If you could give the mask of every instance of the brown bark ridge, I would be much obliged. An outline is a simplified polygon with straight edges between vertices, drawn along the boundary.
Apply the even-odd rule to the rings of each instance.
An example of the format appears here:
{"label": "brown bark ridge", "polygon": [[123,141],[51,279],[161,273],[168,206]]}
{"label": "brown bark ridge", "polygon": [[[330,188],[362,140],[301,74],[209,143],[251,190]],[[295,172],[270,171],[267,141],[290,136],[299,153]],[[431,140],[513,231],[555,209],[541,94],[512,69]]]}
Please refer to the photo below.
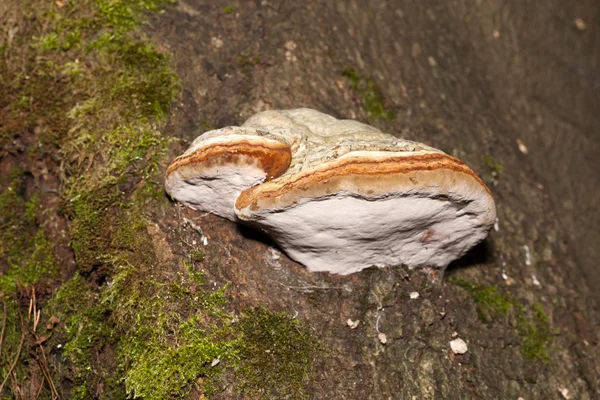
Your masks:
{"label": "brown bark ridge", "polygon": [[[174,158],[205,128],[238,125],[259,110],[310,107],[340,118],[358,119],[402,138],[427,143],[465,161],[490,187],[498,208],[498,222],[487,241],[453,266],[440,284],[431,282],[427,275],[398,268],[368,270],[348,277],[311,273],[272,249],[272,245],[230,222],[184,209],[183,214],[199,223],[208,239],[206,272],[220,282],[230,281],[233,300],[241,308],[262,304],[298,316],[320,337],[327,349],[318,360],[306,393],[313,399],[437,399],[441,398],[530,399],[592,399],[600,396],[598,283],[599,200],[600,53],[599,10],[594,1],[571,2],[565,0],[419,1],[315,1],[299,2],[272,0],[236,2],[234,12],[223,13],[228,1],[182,0],[162,15],[153,17],[146,30],[158,42],[173,53],[184,91],[168,128],[170,135],[184,139],[171,149]],[[166,231],[179,225],[175,205],[171,214],[161,216],[160,226]],[[468,351],[462,355],[452,353],[449,343],[456,335],[467,343]],[[505,300],[511,311],[495,313]],[[220,393],[216,398],[236,398],[234,393]],[[361,321],[353,330],[346,320]],[[585,26],[576,23],[577,17],[586,20]]]}

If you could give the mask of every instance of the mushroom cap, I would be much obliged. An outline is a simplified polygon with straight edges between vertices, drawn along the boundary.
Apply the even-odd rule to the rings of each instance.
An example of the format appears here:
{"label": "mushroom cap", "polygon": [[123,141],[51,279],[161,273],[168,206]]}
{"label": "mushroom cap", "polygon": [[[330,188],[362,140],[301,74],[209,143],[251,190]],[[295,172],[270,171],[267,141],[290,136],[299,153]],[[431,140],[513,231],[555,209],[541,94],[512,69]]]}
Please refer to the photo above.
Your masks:
{"label": "mushroom cap", "polygon": [[281,130],[267,132],[248,127],[228,127],[221,129],[207,132],[196,139],[185,153],[172,161],[167,170],[165,181],[165,187],[170,196],[195,210],[210,212],[231,220],[236,220],[233,206],[241,191],[267,180],[281,175],[288,169],[291,159],[290,145],[293,141],[289,138],[295,136],[292,132]]}
{"label": "mushroom cap", "polygon": [[239,218],[259,226],[268,232],[289,256],[313,271],[325,271],[341,274],[349,274],[371,266],[404,265],[411,267],[431,267],[444,268],[486,237],[496,215],[494,203],[489,191],[480,179],[462,162],[446,154],[425,151],[406,153],[367,151],[356,151],[293,175],[285,176],[245,190],[236,201],[236,213]]}
{"label": "mushroom cap", "polygon": [[294,153],[290,168],[278,178],[243,191],[236,201],[235,210],[237,217],[268,232],[289,256],[304,265],[310,270],[349,274],[371,266],[396,265],[404,264],[410,267],[445,267],[486,237],[495,219],[496,210],[489,189],[463,162],[427,145],[398,138],[356,121],[338,119],[311,109],[260,112],[247,122],[256,127],[285,127],[302,132],[305,149]]}

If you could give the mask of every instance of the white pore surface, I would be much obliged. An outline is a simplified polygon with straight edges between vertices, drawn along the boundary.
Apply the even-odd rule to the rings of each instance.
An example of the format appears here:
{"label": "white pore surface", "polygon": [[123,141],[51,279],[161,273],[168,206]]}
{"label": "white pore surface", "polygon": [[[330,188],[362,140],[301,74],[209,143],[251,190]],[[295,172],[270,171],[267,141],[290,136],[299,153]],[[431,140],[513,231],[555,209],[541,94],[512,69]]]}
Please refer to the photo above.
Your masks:
{"label": "white pore surface", "polygon": [[473,201],[458,202],[438,197],[434,198],[415,193],[368,200],[339,192],[335,197],[322,197],[287,209],[283,212],[260,213],[252,218],[259,226],[264,227],[285,252],[292,258],[306,266],[311,271],[325,271],[338,274],[350,274],[371,266],[404,265],[411,267],[433,267],[444,268],[452,261],[460,257],[470,248],[485,238],[490,227],[481,203]]}
{"label": "white pore surface", "polygon": [[165,184],[168,192],[174,198],[190,208],[201,211],[210,212],[233,221],[237,220],[234,210],[235,201],[242,191],[265,180],[265,173],[261,168],[251,165],[226,165],[208,168],[204,168],[199,172],[195,172],[191,177],[185,178],[185,167],[170,174]]}

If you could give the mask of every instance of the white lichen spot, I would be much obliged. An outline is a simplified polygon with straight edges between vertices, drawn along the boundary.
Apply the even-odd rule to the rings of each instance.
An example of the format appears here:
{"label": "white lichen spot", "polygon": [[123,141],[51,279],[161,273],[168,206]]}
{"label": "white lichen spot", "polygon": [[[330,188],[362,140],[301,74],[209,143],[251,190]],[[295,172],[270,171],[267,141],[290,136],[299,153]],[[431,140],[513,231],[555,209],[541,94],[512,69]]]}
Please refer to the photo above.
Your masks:
{"label": "white lichen spot", "polygon": [[541,285],[539,281],[535,275],[532,275],[531,278],[532,278],[532,282],[534,285],[539,286]]}
{"label": "white lichen spot", "polygon": [[496,218],[493,226],[495,232],[498,232],[499,230],[499,220],[500,219]]}
{"label": "white lichen spot", "polygon": [[201,241],[202,239],[202,244],[205,246],[209,245],[208,244],[208,238],[206,236],[202,236]]}
{"label": "white lichen spot", "polygon": [[516,139],[516,142],[520,151],[524,154],[528,154],[528,149],[524,143],[520,139]]}
{"label": "white lichen spot", "polygon": [[525,265],[530,266],[531,264],[531,257],[529,247],[526,245],[523,246],[525,253]]}
{"label": "white lichen spot", "polygon": [[360,323],[360,320],[353,321],[350,317],[346,322],[349,328],[352,329],[356,329]]}
{"label": "white lichen spot", "polygon": [[280,258],[281,260],[281,252],[276,248],[272,246],[271,246],[267,248],[266,255],[265,259],[267,263],[276,269],[280,269],[281,267]]}
{"label": "white lichen spot", "polygon": [[217,37],[212,37],[211,40],[211,44],[214,48],[218,49],[222,47],[224,43],[223,40]]}
{"label": "white lichen spot", "polygon": [[385,334],[383,333],[379,333],[378,336],[379,341],[383,344],[385,345],[387,342],[387,338]]}
{"label": "white lichen spot", "polygon": [[286,48],[286,54],[285,52],[286,60],[292,62],[293,62],[297,61],[297,57],[295,56],[294,51],[297,47],[296,43],[290,40],[285,43],[284,47]]}
{"label": "white lichen spot", "polygon": [[287,40],[284,46],[287,50],[292,51],[296,49],[297,48],[297,44],[293,41],[291,40],[288,41]]}
{"label": "white lichen spot", "polygon": [[410,296],[410,299],[418,299],[420,295],[418,292],[414,291],[415,292],[411,292],[409,296]]}
{"label": "white lichen spot", "polygon": [[271,260],[276,261],[280,259],[281,258],[281,254],[277,249],[273,247],[269,247],[267,250],[268,255]]}
{"label": "white lichen spot", "polygon": [[568,400],[571,398],[569,394],[569,390],[563,386],[559,386],[558,389],[558,390],[561,394],[563,398]]}
{"label": "white lichen spot", "polygon": [[455,339],[450,342],[450,346],[454,354],[464,354],[468,351],[467,344],[462,339],[458,338],[456,339]]}

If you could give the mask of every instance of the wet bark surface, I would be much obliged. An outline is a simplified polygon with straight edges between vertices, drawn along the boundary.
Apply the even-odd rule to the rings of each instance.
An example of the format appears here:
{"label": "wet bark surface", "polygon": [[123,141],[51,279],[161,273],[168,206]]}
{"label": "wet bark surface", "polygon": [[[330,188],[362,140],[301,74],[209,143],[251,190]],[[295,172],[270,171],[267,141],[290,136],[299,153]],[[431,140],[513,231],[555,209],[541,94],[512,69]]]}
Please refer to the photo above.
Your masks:
{"label": "wet bark surface", "polygon": [[[172,156],[180,154],[196,136],[209,129],[238,124],[261,110],[310,107],[340,118],[358,119],[402,138],[424,142],[464,160],[486,181],[496,200],[500,220],[485,243],[451,266],[440,284],[423,273],[400,268],[370,269],[348,277],[309,272],[289,259],[261,234],[214,216],[173,206],[156,212],[154,219],[169,244],[163,251],[185,256],[187,243],[200,242],[199,226],[208,240],[203,270],[217,283],[231,282],[229,293],[238,309],[261,304],[275,310],[284,310],[306,322],[325,345],[307,389],[310,398],[508,398],[596,398],[600,396],[598,339],[600,318],[596,286],[600,283],[597,262],[600,153],[598,148],[600,93],[600,10],[594,2],[536,1],[366,2],[214,1],[186,0],[151,20],[147,32],[173,55],[184,91],[169,124],[167,133],[182,140],[172,146]],[[455,282],[457,278],[494,288],[522,306],[526,316],[538,304],[549,320],[551,335],[546,360],[523,357],[524,335],[519,333],[519,315],[513,311],[493,318],[482,318],[482,306]],[[375,91],[392,118],[376,119],[341,71],[353,68]],[[448,343],[457,335],[468,343],[468,353],[455,356]],[[215,398],[237,398],[234,392],[224,392]],[[361,321],[353,330],[347,320]],[[419,298],[411,299],[410,292],[419,292]],[[585,19],[585,27],[574,21]]]}

